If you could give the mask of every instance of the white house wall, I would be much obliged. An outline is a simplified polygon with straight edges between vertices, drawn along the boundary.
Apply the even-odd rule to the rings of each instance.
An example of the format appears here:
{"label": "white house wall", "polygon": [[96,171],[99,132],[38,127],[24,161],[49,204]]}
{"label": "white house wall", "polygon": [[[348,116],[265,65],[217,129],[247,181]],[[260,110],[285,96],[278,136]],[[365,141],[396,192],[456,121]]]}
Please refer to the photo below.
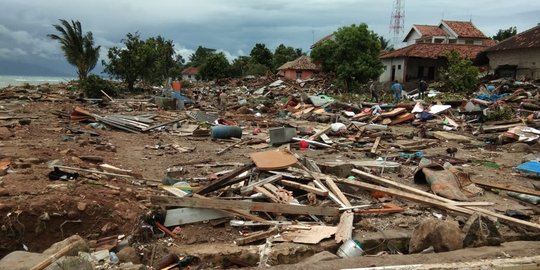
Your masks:
{"label": "white house wall", "polygon": [[383,83],[392,81],[392,68],[394,65],[395,69],[395,79],[403,83],[404,79],[405,59],[403,58],[395,58],[393,59],[382,59],[382,62],[384,67],[384,71],[379,78],[379,81]]}
{"label": "white house wall", "polygon": [[528,49],[521,49],[500,51],[488,52],[489,64],[491,70],[495,70],[498,66],[509,65],[513,65],[517,66],[517,72],[516,77],[519,79],[540,79],[540,48],[532,48]]}
{"label": "white house wall", "polygon": [[421,38],[421,35],[416,31],[412,31],[411,35],[410,35],[406,41],[408,47],[410,45],[415,44],[417,39]]}
{"label": "white house wall", "polygon": [[[428,79],[429,68],[432,67],[434,70],[435,80],[438,76],[438,72],[440,68],[446,66],[447,61],[442,59],[436,59],[414,58],[409,58],[407,61],[406,78],[409,80],[417,80],[422,78]],[[418,75],[419,67],[424,67],[424,72],[419,79]]]}

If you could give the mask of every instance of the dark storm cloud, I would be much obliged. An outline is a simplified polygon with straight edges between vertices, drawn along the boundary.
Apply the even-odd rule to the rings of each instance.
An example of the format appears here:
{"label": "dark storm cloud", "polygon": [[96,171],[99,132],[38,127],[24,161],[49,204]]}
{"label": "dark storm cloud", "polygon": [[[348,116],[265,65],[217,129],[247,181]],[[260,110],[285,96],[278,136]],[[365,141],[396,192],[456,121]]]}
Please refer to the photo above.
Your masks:
{"label": "dark storm cloud", "polygon": [[[153,1],[141,0],[115,0],[72,1],[62,0],[35,1],[3,0],[0,7],[3,11],[0,21],[0,58],[55,63],[64,59],[57,43],[47,39],[46,34],[53,32],[52,24],[57,23],[59,18],[80,20],[84,31],[93,31],[96,43],[103,47],[102,58],[106,48],[119,45],[126,33],[138,31],[143,38],[160,35],[175,42],[177,50],[186,57],[199,45],[218,49],[225,52],[229,58],[248,54],[255,43],[264,43],[271,49],[282,43],[307,50],[313,42],[342,26],[365,21],[373,31],[389,38],[389,25],[392,0],[340,0],[268,1],[240,0],[226,1],[210,0],[188,1],[162,0]],[[437,24],[441,19],[458,20],[471,20],[487,35],[494,35],[498,29],[517,26],[519,32],[534,26],[539,22],[540,1],[515,0],[506,2],[481,0],[427,1],[410,1],[404,0],[406,14],[405,33],[413,23],[424,24]]]}

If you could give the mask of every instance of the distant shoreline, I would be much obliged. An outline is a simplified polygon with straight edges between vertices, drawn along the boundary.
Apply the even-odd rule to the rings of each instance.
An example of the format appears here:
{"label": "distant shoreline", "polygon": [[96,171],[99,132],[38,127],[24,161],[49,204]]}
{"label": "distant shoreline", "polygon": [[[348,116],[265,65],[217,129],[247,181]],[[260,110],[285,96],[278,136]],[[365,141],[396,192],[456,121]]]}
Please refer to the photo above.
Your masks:
{"label": "distant shoreline", "polygon": [[77,77],[61,76],[35,76],[13,75],[0,75],[0,89],[2,89],[9,86],[9,85],[14,86],[19,86],[27,84],[34,85],[38,85],[47,83],[54,84],[62,83],[66,83],[72,80],[77,80]]}

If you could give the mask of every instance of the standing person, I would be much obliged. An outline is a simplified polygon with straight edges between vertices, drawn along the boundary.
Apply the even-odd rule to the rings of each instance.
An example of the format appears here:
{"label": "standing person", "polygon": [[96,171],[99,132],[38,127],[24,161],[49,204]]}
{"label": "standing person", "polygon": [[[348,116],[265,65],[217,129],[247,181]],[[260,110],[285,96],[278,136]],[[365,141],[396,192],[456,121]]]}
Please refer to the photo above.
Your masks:
{"label": "standing person", "polygon": [[402,85],[396,80],[395,80],[391,87],[391,90],[397,103],[401,100],[401,96],[403,89]]}
{"label": "standing person", "polygon": [[219,95],[219,101],[220,109],[223,111],[225,111],[227,106],[227,95],[223,89]]}
{"label": "standing person", "polygon": [[379,99],[377,91],[377,82],[372,80],[368,81],[370,82],[369,88],[370,92],[371,95],[373,100],[375,100],[376,103],[379,103]]}
{"label": "standing person", "polygon": [[428,85],[426,81],[422,78],[419,83],[418,90],[419,88],[419,97],[420,99],[424,99],[426,94],[427,88],[428,90]]}

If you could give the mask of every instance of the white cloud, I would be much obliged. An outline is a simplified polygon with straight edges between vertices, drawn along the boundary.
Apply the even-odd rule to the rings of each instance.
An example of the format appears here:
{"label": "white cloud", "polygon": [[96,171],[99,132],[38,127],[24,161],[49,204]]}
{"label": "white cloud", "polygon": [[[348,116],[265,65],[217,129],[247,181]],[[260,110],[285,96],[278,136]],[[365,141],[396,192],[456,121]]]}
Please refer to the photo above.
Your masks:
{"label": "white cloud", "polygon": [[22,49],[18,48],[0,48],[0,58],[9,59],[15,59],[15,58],[28,55],[28,53]]}

